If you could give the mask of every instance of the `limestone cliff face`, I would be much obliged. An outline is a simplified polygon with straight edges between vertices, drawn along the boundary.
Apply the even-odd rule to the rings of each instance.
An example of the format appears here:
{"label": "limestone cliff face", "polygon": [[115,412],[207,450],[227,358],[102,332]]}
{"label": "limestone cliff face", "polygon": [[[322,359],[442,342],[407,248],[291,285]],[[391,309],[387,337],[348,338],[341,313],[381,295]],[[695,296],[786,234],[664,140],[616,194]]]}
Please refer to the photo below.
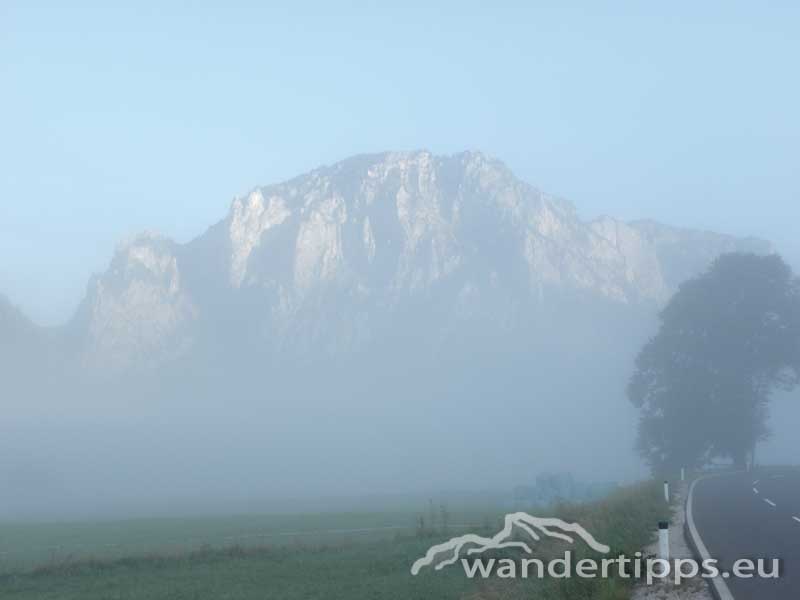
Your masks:
{"label": "limestone cliff face", "polygon": [[115,369],[124,368],[134,363],[145,366],[151,366],[181,355],[191,344],[191,325],[197,314],[190,297],[182,285],[175,244],[154,234],[142,234],[120,246],[108,270],[91,282],[84,309],[88,314],[85,335],[84,357],[88,366]]}
{"label": "limestone cliff face", "polygon": [[201,323],[238,323],[267,347],[349,352],[371,339],[408,306],[436,306],[443,331],[480,316],[505,326],[566,293],[622,305],[662,304],[680,282],[704,269],[719,254],[730,251],[769,252],[769,244],[709,233],[681,230],[648,222],[624,223],[609,217],[584,223],[569,203],[543,193],[514,177],[502,163],[473,151],[447,157],[413,152],[358,156],[280,184],[257,188],[244,197],[236,198],[226,219],[192,242],[182,246],[152,235],[143,235],[121,246],[108,271],[92,282],[84,307],[84,353],[87,363],[118,368],[169,361],[191,350]]}

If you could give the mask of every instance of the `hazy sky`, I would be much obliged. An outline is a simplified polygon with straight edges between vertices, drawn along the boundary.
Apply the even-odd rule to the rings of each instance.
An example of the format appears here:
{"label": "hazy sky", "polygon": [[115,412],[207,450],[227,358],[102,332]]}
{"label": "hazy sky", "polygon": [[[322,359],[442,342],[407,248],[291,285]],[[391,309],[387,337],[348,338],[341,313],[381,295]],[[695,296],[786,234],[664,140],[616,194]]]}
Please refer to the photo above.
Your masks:
{"label": "hazy sky", "polygon": [[424,147],[441,154],[477,148],[503,159],[522,178],[573,201],[586,219],[605,213],[625,218],[653,217],[670,223],[769,238],[793,258],[800,255],[798,160],[800,156],[799,5],[795,3],[630,3],[600,12],[593,3],[416,3],[154,3],[18,2],[2,0],[0,16],[0,289],[42,323],[65,320],[80,298],[90,273],[104,268],[120,238],[142,229],[155,229],[184,241],[223,217],[234,195],[358,153]]}

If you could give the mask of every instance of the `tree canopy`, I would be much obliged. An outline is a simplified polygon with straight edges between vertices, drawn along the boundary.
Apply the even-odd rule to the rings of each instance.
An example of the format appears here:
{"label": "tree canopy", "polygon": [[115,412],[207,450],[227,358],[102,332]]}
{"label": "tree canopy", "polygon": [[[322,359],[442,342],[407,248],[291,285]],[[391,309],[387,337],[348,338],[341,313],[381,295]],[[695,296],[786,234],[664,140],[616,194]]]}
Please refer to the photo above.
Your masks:
{"label": "tree canopy", "polygon": [[792,389],[800,381],[800,284],[786,263],[778,255],[728,254],[718,258],[706,273],[683,284],[660,314],[660,330],[640,351],[628,388],[628,398],[640,411],[637,449],[654,471],[673,468],[697,466],[717,457],[729,457],[742,466],[758,441],[768,439],[768,402],[775,389]]}

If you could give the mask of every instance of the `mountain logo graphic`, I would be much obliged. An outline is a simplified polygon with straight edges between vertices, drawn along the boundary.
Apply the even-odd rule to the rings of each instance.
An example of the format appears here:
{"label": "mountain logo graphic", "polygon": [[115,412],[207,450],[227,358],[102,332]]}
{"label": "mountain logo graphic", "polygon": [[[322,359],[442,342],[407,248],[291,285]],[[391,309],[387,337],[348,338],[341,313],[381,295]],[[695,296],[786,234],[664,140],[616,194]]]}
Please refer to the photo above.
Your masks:
{"label": "mountain logo graphic", "polygon": [[524,533],[533,541],[538,542],[543,536],[557,539],[573,544],[576,536],[583,540],[588,546],[599,553],[606,554],[610,551],[609,546],[600,543],[578,523],[569,523],[557,518],[543,518],[535,517],[523,512],[518,512],[505,515],[503,529],[490,538],[474,534],[466,534],[431,547],[422,558],[415,561],[411,568],[411,574],[415,576],[425,567],[432,566],[437,571],[455,563],[464,556],[480,554],[488,551],[512,548],[521,549],[529,554],[533,554],[530,541],[520,541],[514,537],[515,529]]}

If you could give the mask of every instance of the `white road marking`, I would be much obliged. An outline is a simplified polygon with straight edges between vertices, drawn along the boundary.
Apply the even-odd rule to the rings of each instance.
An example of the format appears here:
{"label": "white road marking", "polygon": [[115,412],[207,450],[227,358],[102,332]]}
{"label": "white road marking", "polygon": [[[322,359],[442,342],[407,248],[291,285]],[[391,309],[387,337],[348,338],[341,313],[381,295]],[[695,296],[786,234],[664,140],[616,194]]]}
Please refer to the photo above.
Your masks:
{"label": "white road marking", "polygon": [[770,500],[765,498],[764,501],[768,504],[773,507],[776,507],[776,504]]}
{"label": "white road marking", "polygon": [[796,517],[798,516],[793,516],[792,518],[799,523],[800,523],[800,518]]}
{"label": "white road marking", "polygon": [[754,487],[753,490],[755,494],[759,494],[759,490],[758,489]]}
{"label": "white road marking", "polygon": [[[696,485],[701,481],[720,476],[718,475],[708,475],[693,481],[689,489],[689,493],[686,505],[686,520],[689,530],[689,534],[698,553],[703,560],[710,560],[710,555],[706,546],[699,534],[693,518],[693,497]],[[710,584],[714,589],[715,597],[721,600],[734,600],[733,596],[730,591],[724,578],[720,576],[710,580]]]}
{"label": "white road marking", "polygon": [[761,480],[756,480],[753,482],[753,486],[757,486],[760,481]]}

